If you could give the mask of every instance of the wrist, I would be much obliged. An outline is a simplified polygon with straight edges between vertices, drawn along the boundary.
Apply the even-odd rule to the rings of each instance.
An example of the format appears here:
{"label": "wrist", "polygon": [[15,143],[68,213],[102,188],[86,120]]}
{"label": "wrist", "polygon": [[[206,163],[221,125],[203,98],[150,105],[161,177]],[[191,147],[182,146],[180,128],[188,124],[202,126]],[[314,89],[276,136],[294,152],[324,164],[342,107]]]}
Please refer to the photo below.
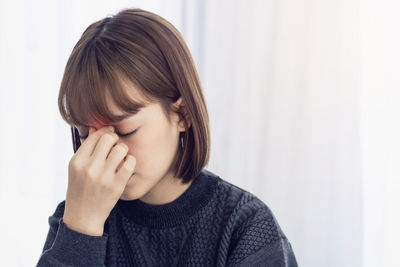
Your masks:
{"label": "wrist", "polygon": [[86,235],[93,236],[102,236],[104,232],[104,223],[93,223],[81,222],[81,223],[76,220],[70,220],[68,217],[64,216],[62,220],[67,227],[72,230]]}

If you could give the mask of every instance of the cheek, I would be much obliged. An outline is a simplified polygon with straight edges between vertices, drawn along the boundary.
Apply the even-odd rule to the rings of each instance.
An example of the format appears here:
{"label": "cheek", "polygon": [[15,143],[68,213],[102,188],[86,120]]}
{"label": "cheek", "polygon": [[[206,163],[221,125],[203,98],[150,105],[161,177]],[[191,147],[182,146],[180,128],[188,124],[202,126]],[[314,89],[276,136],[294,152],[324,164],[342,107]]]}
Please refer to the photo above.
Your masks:
{"label": "cheek", "polygon": [[177,134],[170,127],[165,127],[161,128],[157,127],[157,129],[149,130],[151,129],[146,129],[146,133],[144,133],[136,138],[129,145],[129,153],[136,157],[136,167],[139,172],[149,173],[154,172],[161,168],[166,167],[163,165],[169,164],[172,160],[175,155],[177,144],[176,137],[177,139]]}

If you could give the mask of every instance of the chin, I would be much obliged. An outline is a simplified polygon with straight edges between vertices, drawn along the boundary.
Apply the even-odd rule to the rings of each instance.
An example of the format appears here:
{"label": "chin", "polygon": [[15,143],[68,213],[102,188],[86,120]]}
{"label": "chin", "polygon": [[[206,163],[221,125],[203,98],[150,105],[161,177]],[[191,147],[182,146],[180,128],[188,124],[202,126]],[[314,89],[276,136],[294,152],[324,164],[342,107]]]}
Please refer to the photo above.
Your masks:
{"label": "chin", "polygon": [[135,192],[130,192],[126,190],[125,190],[121,196],[120,199],[125,200],[135,200],[140,198],[142,196],[138,196],[140,195],[133,193]]}
{"label": "chin", "polygon": [[120,199],[125,200],[135,200],[140,198],[146,194],[147,192],[137,185],[130,184],[128,184],[132,182],[130,180],[126,186],[120,198]]}

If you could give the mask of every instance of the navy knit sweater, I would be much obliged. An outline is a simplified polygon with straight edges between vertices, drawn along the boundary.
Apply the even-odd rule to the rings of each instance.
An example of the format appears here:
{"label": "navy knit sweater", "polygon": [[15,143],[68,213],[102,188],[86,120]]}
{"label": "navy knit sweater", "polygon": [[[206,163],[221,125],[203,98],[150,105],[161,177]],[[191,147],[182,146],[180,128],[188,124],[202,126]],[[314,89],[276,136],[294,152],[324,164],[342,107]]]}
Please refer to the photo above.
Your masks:
{"label": "navy knit sweater", "polygon": [[119,199],[105,223],[103,236],[91,236],[69,229],[62,220],[66,200],[59,203],[53,215],[48,218],[50,228],[37,266],[177,266],[288,266],[293,267],[298,265],[290,243],[281,229],[269,207],[253,194],[230,183],[204,168],[186,191],[172,202],[161,205],[151,205],[139,200],[125,200]]}

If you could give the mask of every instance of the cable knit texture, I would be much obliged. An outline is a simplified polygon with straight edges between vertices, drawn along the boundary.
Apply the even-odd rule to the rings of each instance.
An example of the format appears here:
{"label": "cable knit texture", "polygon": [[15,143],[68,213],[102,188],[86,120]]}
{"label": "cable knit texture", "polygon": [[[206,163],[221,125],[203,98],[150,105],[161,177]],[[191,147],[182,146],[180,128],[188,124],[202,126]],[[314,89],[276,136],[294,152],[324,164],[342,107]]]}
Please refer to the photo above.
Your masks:
{"label": "cable knit texture", "polygon": [[48,218],[50,228],[37,266],[203,266],[298,266],[290,243],[283,232],[269,207],[253,194],[224,180],[210,171],[203,169],[186,191],[172,202],[161,205],[151,205],[139,200],[119,200],[111,212],[105,224],[103,236],[91,236],[80,233],[68,228],[62,220],[66,200],[59,203],[53,215]]}

